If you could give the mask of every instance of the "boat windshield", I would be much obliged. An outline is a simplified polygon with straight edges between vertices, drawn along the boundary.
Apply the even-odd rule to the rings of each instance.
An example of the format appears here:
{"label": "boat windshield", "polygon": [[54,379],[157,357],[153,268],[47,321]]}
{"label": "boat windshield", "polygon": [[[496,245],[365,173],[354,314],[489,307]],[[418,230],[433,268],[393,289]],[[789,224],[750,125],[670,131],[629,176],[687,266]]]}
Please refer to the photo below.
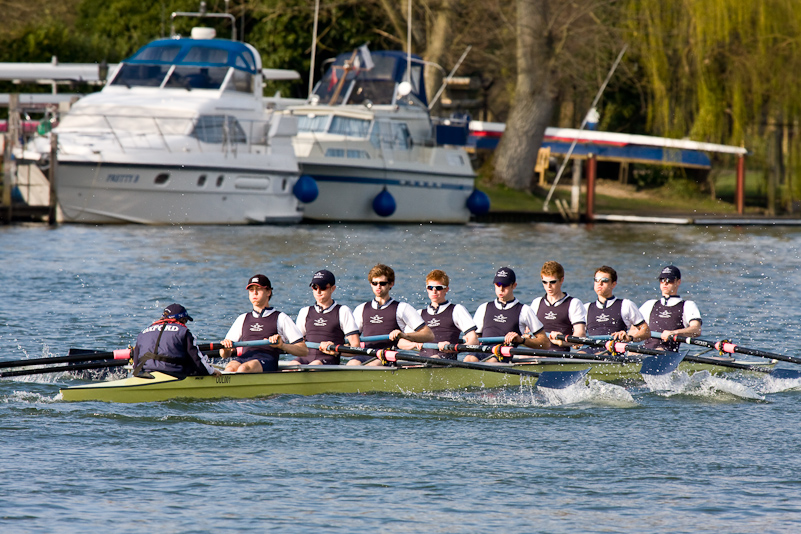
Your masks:
{"label": "boat windshield", "polygon": [[199,117],[190,136],[197,138],[200,142],[211,143],[247,143],[246,135],[241,125],[235,117],[224,115],[205,115]]}
{"label": "boat windshield", "polygon": [[[327,71],[315,90],[315,94],[320,98],[320,103],[334,105],[348,104],[357,105],[369,102],[378,105],[394,104],[397,85],[398,58],[393,56],[381,56],[374,53],[373,58],[374,66],[369,70],[359,67],[359,63],[355,61],[355,66],[350,66],[350,62],[339,58]],[[412,94],[396,103],[403,105],[414,105],[422,103],[415,95],[420,93],[420,85],[422,77],[422,65],[413,62],[411,81],[413,88]]]}

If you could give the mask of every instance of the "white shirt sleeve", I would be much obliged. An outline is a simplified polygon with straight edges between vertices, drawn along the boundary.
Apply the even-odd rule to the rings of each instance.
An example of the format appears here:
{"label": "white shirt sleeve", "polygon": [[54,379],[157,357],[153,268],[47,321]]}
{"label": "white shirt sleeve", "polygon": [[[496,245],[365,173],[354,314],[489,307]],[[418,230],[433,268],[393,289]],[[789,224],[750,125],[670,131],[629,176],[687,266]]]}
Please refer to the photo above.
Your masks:
{"label": "white shirt sleeve", "polygon": [[633,325],[639,325],[645,321],[640,311],[632,301],[628,299],[623,299],[621,310],[621,314],[624,322],[629,329]]}
{"label": "white shirt sleeve", "polygon": [[234,322],[225,337],[225,338],[235,342],[239,341],[241,339],[244,322],[245,318],[247,314],[240,314]]}
{"label": "white shirt sleeve", "polygon": [[296,321],[296,325],[301,332],[304,337],[306,333],[306,321],[310,307],[306,306],[299,311],[298,316]]}
{"label": "white shirt sleeve", "polygon": [[426,324],[425,323],[420,314],[412,306],[405,302],[399,302],[396,313],[396,318],[401,329],[404,333],[416,331]]}
{"label": "white shirt sleeve", "polygon": [[359,333],[360,329],[356,322],[353,314],[348,306],[340,305],[339,314],[340,325],[345,336],[351,335]]}
{"label": "white shirt sleeve", "polygon": [[304,337],[302,333],[288,315],[282,312],[277,311],[273,313],[279,313],[277,324],[278,333],[280,334],[284,342],[292,344],[302,341],[303,337]]}
{"label": "white shirt sleeve", "polygon": [[586,323],[587,319],[587,315],[585,307],[579,299],[573,297],[570,302],[569,315],[570,320],[572,324]]}
{"label": "white shirt sleeve", "polygon": [[541,301],[543,297],[536,297],[532,302],[530,306],[534,312],[536,314],[539,308]]}
{"label": "white shirt sleeve", "polygon": [[483,330],[484,319],[486,312],[486,308],[490,303],[486,302],[479,305],[474,315],[473,320],[477,328],[477,334],[481,334]]}
{"label": "white shirt sleeve", "polygon": [[639,309],[641,314],[647,322],[649,322],[652,309],[654,305],[657,301],[654,299],[645,302]]}
{"label": "white shirt sleeve", "polygon": [[354,310],[353,315],[358,331],[361,332],[363,328],[363,313],[364,307],[369,303],[362,303],[357,306]]}
{"label": "white shirt sleeve", "polygon": [[524,304],[521,310],[519,322],[520,333],[526,333],[526,328],[533,335],[535,335],[544,329],[543,325],[539,320],[532,308],[529,306]]}
{"label": "white shirt sleeve", "polygon": [[452,304],[454,307],[452,315],[454,323],[460,329],[462,333],[465,333],[476,330],[476,326],[473,319],[465,307],[459,304]]}
{"label": "white shirt sleeve", "polygon": [[684,327],[689,326],[690,321],[697,320],[702,322],[701,314],[695,302],[693,301],[685,301],[684,307],[683,322]]}

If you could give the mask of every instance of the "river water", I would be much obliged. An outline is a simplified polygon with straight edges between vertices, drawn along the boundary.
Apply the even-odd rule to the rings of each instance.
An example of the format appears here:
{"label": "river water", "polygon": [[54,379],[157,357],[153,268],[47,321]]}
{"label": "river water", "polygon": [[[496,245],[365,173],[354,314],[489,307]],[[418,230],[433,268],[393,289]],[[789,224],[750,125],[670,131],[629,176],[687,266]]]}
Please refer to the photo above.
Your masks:
{"label": "river water", "polygon": [[[394,394],[283,396],[250,400],[175,402],[127,405],[61,402],[58,387],[78,382],[61,375],[0,379],[0,532],[314,532],[731,532],[798,532],[801,527],[801,381],[776,381],[768,376],[674,375],[668,388],[593,382],[554,394],[520,389],[408,395]],[[566,268],[565,290],[585,301],[594,297],[591,280],[595,268],[606,263],[619,271],[617,294],[639,303],[656,296],[660,266],[673,262],[683,270],[682,296],[697,301],[703,315],[705,339],[733,339],[744,346],[794,355],[798,346],[801,230],[784,228],[683,227],[640,225],[581,226],[524,224],[447,226],[150,227],[18,226],[0,228],[0,272],[3,284],[0,312],[0,361],[65,354],[70,347],[110,350],[127,346],[173,300],[185,305],[195,320],[190,326],[202,342],[221,340],[234,318],[249,308],[244,284],[251,274],[266,273],[275,288],[272,304],[293,316],[312,300],[308,285],[313,271],[326,267],[337,275],[336,299],[353,307],[371,296],[365,273],[378,261],[395,267],[397,281],[392,295],[422,305],[425,273],[442,267],[452,278],[450,298],[472,310],[493,296],[492,279],[495,269],[508,265],[518,273],[517,295],[526,303],[542,292],[538,269],[546,259],[560,261]]]}

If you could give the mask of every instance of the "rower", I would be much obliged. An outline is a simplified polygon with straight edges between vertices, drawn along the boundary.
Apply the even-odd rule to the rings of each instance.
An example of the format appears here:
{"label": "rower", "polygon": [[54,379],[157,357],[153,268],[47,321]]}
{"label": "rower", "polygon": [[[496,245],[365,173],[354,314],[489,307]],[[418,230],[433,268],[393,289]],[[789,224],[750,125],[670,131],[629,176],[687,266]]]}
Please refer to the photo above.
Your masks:
{"label": "rower", "polygon": [[[389,294],[395,282],[395,274],[392,268],[383,264],[377,264],[368,272],[368,279],[371,284],[374,297],[371,301],[360,304],[354,311],[354,317],[363,337],[388,335],[389,340],[364,343],[365,348],[389,348],[394,346],[399,340],[403,339],[416,343],[434,342],[434,334],[416,310],[407,303],[394,300]],[[381,365],[380,360],[374,360],[372,356],[355,355],[347,365]]]}
{"label": "rower", "polygon": [[694,301],[685,301],[677,294],[681,283],[681,271],[675,265],[668,265],[661,270],[659,276],[659,286],[662,295],[660,299],[653,299],[646,302],[639,309],[652,331],[657,332],[661,331],[661,339],[648,339],[645,343],[645,347],[674,351],[678,351],[680,343],[676,341],[669,341],[669,336],[676,335],[683,337],[697,337],[701,335],[702,327],[702,321],[700,312]]}
{"label": "rower", "polygon": [[535,298],[531,305],[540,321],[544,326],[552,345],[550,350],[568,352],[572,344],[556,338],[558,334],[582,337],[586,335],[586,309],[580,300],[565,293],[562,289],[564,281],[564,267],[556,261],[548,261],[543,264],[541,271],[542,284],[545,291],[544,296]]}
{"label": "rower", "polygon": [[417,310],[434,335],[435,340],[439,345],[439,350],[423,348],[423,343],[415,343],[405,340],[398,341],[399,349],[410,349],[419,350],[421,356],[456,360],[458,355],[454,352],[444,352],[444,346],[450,344],[457,344],[462,336],[467,344],[478,344],[478,337],[476,333],[476,327],[472,317],[465,307],[448,301],[447,296],[449,289],[449,277],[443,270],[435,269],[427,275],[425,281],[427,293],[430,303],[425,309]]}
{"label": "rower", "polygon": [[241,315],[236,319],[221,344],[226,348],[220,351],[221,357],[230,357],[233,343],[239,341],[269,340],[272,345],[247,347],[240,356],[232,359],[225,368],[225,372],[251,373],[270,372],[277,371],[280,354],[287,353],[297,357],[302,357],[308,355],[308,350],[303,339],[303,335],[288,315],[271,307],[270,300],[272,293],[271,283],[268,277],[261,273],[250,277],[246,286],[253,309],[252,311]]}
{"label": "rower", "polygon": [[[551,345],[543,326],[532,309],[515,298],[513,290],[517,287],[515,271],[508,267],[502,267],[495,273],[494,284],[496,299],[482,304],[477,309],[474,316],[474,322],[477,326],[477,333],[479,337],[494,337],[503,336],[505,345],[522,344],[531,348],[548,349]],[[476,356],[468,355],[464,360],[470,362],[480,361]],[[498,363],[498,358],[492,357],[486,360],[487,363]]]}
{"label": "rower", "polygon": [[336,289],[334,274],[327,270],[318,270],[313,276],[310,284],[315,301],[315,305],[305,307],[300,310],[296,322],[298,328],[304,336],[306,341],[319,343],[321,349],[310,348],[307,356],[295,358],[290,364],[327,365],[340,365],[340,358],[337,353],[329,350],[332,345],[343,345],[347,339],[349,345],[356,347],[360,344],[359,331],[351,310],[348,306],[342,305],[333,300],[332,294]]}
{"label": "rower", "polygon": [[[597,300],[593,303],[585,304],[587,316],[587,336],[610,336],[614,339],[625,342],[641,341],[649,338],[650,332],[648,325],[636,305],[630,299],[617,299],[613,293],[617,283],[617,273],[612,267],[603,266],[595,270],[594,279],[594,290],[597,295]],[[596,352],[596,349],[584,347],[582,352]],[[603,351],[598,348],[597,352]]]}
{"label": "rower", "polygon": [[180,376],[211,375],[220,376],[220,371],[213,368],[206,356],[199,350],[195,336],[190,332],[185,323],[193,320],[183,305],[173,303],[165,308],[161,318],[153,323],[138,335],[133,352],[133,375],[145,378],[154,378],[149,372],[156,371]]}

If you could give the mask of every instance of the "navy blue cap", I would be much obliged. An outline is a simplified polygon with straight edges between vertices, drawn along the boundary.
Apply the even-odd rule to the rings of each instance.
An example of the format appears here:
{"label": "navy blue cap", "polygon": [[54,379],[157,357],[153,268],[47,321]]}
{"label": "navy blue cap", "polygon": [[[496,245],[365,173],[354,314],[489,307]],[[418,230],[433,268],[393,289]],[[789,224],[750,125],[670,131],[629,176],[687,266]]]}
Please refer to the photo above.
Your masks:
{"label": "navy blue cap", "polygon": [[494,279],[494,284],[499,285],[513,285],[516,281],[516,277],[514,272],[511,268],[507,267],[501,267],[496,273]]}
{"label": "navy blue cap", "polygon": [[313,276],[310,285],[318,285],[322,287],[326,287],[327,285],[334,286],[335,284],[335,279],[334,274],[327,270],[318,270]]}
{"label": "navy blue cap", "polygon": [[681,279],[681,273],[678,267],[672,265],[668,265],[662,269],[657,279],[666,279],[671,281]]}
{"label": "navy blue cap", "polygon": [[188,313],[186,309],[181,305],[176,303],[172,303],[165,308],[163,312],[163,317],[177,320],[185,318],[189,321],[193,321],[192,317]]}

